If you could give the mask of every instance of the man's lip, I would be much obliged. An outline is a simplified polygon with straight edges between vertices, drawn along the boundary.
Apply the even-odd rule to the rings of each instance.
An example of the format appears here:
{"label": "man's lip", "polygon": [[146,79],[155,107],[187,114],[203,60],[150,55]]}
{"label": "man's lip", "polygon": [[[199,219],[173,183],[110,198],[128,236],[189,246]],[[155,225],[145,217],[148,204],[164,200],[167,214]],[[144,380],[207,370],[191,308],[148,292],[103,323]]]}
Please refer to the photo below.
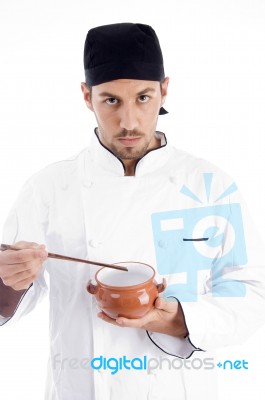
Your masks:
{"label": "man's lip", "polygon": [[133,146],[138,143],[138,141],[142,138],[140,137],[119,137],[118,139],[123,145],[128,146]]}
{"label": "man's lip", "polygon": [[118,137],[119,140],[123,140],[124,139],[129,140],[138,139],[142,137],[140,136],[136,137],[138,136],[121,136],[123,137]]}

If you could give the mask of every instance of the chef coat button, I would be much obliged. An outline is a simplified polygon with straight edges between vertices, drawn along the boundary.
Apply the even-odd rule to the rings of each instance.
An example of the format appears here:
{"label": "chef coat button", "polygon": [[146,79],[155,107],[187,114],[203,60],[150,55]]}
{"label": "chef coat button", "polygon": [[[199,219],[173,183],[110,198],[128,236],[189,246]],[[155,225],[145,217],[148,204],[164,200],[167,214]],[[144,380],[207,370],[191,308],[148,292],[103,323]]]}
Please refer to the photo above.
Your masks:
{"label": "chef coat button", "polygon": [[167,247],[167,243],[165,241],[161,240],[158,241],[158,246],[161,248],[166,248]]}
{"label": "chef coat button", "polygon": [[94,248],[96,248],[100,246],[101,244],[102,243],[96,240],[93,239],[89,241],[89,245]]}
{"label": "chef coat button", "polygon": [[82,184],[87,188],[91,188],[93,186],[93,182],[91,181],[87,181]]}
{"label": "chef coat button", "polygon": [[176,184],[177,182],[177,178],[175,176],[171,176],[170,175],[169,180],[172,184]]}
{"label": "chef coat button", "polygon": [[64,192],[65,191],[69,188],[69,185],[67,184],[65,184],[61,186],[61,188]]}

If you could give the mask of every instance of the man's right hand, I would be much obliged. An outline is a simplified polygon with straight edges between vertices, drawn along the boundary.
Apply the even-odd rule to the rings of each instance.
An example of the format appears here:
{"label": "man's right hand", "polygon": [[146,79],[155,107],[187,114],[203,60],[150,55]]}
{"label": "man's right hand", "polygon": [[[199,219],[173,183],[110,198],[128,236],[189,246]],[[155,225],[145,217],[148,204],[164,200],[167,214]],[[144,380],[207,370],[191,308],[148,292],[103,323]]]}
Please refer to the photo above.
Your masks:
{"label": "man's right hand", "polygon": [[11,246],[21,250],[8,250],[0,252],[0,277],[5,285],[17,291],[28,289],[32,282],[37,279],[42,268],[42,264],[46,259],[48,255],[45,249],[45,245],[39,245],[36,243],[20,241]]}

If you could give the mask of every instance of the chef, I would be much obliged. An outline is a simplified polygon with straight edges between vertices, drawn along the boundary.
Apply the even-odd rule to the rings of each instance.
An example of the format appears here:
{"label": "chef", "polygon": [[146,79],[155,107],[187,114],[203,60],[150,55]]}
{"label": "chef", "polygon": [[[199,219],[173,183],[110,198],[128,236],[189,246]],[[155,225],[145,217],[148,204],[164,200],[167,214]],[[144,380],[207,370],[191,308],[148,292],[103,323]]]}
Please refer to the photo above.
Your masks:
{"label": "chef", "polygon": [[[164,108],[169,80],[165,75],[162,54],[157,36],[152,27],[143,24],[121,23],[93,28],[87,34],[84,51],[85,82],[80,85],[87,108],[95,114],[97,126],[92,134],[90,146],[71,158],[51,165],[33,176],[24,186],[6,221],[2,242],[12,244],[19,250],[8,250],[0,252],[0,324],[7,326],[32,310],[48,291],[50,300],[50,357],[45,400],[114,400],[121,399],[182,400],[195,398],[218,399],[217,393],[210,394],[202,382],[203,377],[209,381],[209,370],[215,367],[206,357],[214,348],[241,343],[259,328],[263,322],[265,290],[264,283],[264,253],[260,239],[253,228],[243,201],[236,185],[230,177],[213,164],[176,149],[169,144],[165,134],[156,130],[158,116],[166,113]],[[47,251],[109,263],[132,260],[152,265],[156,271],[156,280],[166,278],[167,290],[156,299],[153,309],[140,319],[111,318],[97,308],[94,297],[86,291],[87,282],[93,278],[97,269],[80,263],[74,264],[48,258]],[[192,375],[187,370],[193,365],[185,363],[195,357],[205,369]]]}

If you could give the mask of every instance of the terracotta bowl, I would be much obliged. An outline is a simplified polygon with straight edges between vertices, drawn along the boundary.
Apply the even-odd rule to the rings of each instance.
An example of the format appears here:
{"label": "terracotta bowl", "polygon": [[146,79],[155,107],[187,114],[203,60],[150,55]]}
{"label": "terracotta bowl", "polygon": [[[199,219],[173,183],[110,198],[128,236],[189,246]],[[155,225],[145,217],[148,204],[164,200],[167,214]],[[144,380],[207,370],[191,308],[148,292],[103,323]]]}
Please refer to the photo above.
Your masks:
{"label": "terracotta bowl", "polygon": [[146,313],[152,309],[155,300],[158,296],[158,294],[164,291],[166,286],[166,282],[164,278],[161,284],[157,284],[154,278],[155,272],[154,268],[146,264],[135,262],[123,262],[116,264],[128,267],[128,272],[124,271],[110,269],[105,267],[100,269],[95,276],[96,285],[90,280],[87,285],[87,289],[89,293],[95,296],[97,304],[100,309],[110,317],[115,319],[120,316],[128,318],[142,318]]}

